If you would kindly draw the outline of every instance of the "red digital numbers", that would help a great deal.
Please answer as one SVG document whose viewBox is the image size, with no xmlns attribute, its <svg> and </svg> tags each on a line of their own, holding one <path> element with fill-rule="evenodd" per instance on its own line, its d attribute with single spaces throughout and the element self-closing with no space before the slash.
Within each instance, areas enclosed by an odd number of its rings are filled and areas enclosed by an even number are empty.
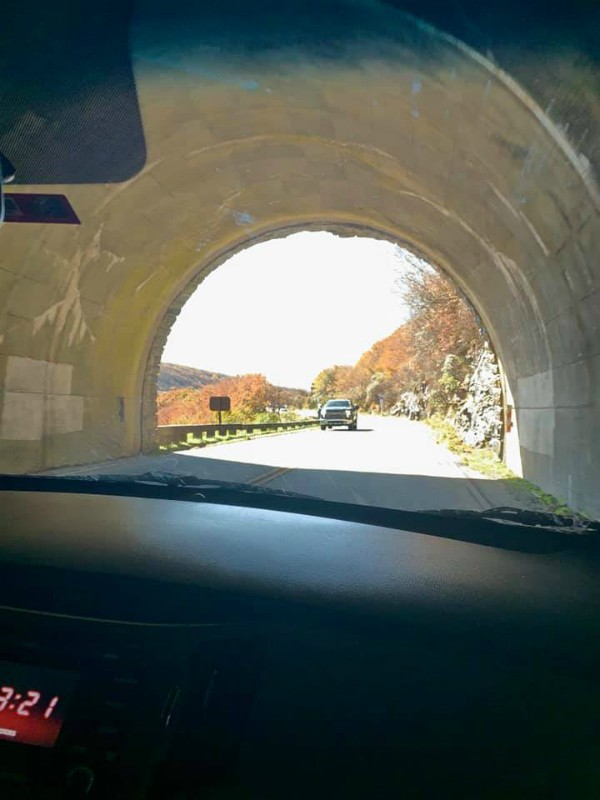
<svg viewBox="0 0 600 800">
<path fill-rule="evenodd" d="M 58 696 L 54 696 L 50 702 L 43 715 L 45 719 L 49 719 L 60 698 Z"/>
<path fill-rule="evenodd" d="M 28 699 L 21 702 L 17 708 L 16 713 L 21 716 L 29 716 L 30 712 L 29 709 L 37 704 L 41 696 L 39 692 L 35 691 L 27 691 Z"/>
<path fill-rule="evenodd" d="M 0 712 L 5 710 L 15 691 L 14 687 L 6 686 L 2 686 L 0 689 Z"/>
<path fill-rule="evenodd" d="M 63 724 L 65 709 L 72 693 L 76 677 L 73 673 L 47 669 L 31 665 L 23 665 L 0 661 L 0 749 L 5 742 L 51 747 L 56 743 Z"/>
<path fill-rule="evenodd" d="M 22 699 L 22 695 L 17 693 L 14 687 L 6 686 L 0 687 L 0 712 L 7 710 L 13 711 L 20 716 L 30 716 L 30 710 L 40 701 L 41 693 L 34 690 L 28 690 L 26 693 L 27 699 L 17 702 Z M 51 700 L 43 714 L 45 720 L 50 717 L 60 698 L 56 696 Z M 13 697 L 15 702 L 10 703 Z"/>
</svg>

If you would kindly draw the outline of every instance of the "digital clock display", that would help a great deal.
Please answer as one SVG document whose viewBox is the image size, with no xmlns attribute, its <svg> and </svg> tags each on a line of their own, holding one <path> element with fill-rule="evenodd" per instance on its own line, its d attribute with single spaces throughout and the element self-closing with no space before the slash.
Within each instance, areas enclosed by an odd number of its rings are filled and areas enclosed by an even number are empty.
<svg viewBox="0 0 600 800">
<path fill-rule="evenodd" d="M 0 661 L 0 742 L 7 741 L 44 747 L 51 747 L 55 744 L 63 724 L 66 707 L 75 682 L 76 676 L 72 673 Z"/>
</svg>

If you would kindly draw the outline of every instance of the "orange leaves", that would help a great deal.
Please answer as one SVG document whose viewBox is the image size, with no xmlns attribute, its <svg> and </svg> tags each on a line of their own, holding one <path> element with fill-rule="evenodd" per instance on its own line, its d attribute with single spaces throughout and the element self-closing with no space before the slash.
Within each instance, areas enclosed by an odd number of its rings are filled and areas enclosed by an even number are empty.
<svg viewBox="0 0 600 800">
<path fill-rule="evenodd" d="M 257 415 L 265 412 L 266 407 L 286 405 L 291 407 L 300 405 L 306 397 L 305 392 L 277 387 L 269 383 L 262 374 L 249 374 L 228 378 L 198 389 L 189 388 L 175 389 L 159 393 L 157 397 L 157 416 L 159 425 L 180 424 L 186 423 L 205 424 L 217 421 L 215 414 L 209 410 L 209 398 L 214 395 L 227 396 L 231 397 L 231 412 L 223 413 L 223 421 L 249 422 Z"/>
<path fill-rule="evenodd" d="M 315 391 L 322 400 L 332 396 L 347 396 L 366 407 L 379 404 L 379 398 L 384 397 L 384 405 L 393 406 L 401 393 L 416 388 L 422 391 L 426 387 L 435 392 L 442 379 L 447 355 L 457 356 L 460 375 L 452 378 L 459 384 L 470 368 L 471 357 L 482 346 L 483 336 L 477 319 L 469 305 L 450 281 L 427 265 L 416 261 L 409 270 L 403 273 L 398 282 L 400 293 L 412 317 L 389 336 L 377 342 L 362 356 L 354 367 L 332 367 L 322 371 L 315 381 Z M 447 389 L 448 380 L 442 388 Z"/>
<path fill-rule="evenodd" d="M 362 370 L 372 374 L 377 372 L 388 373 L 393 373 L 404 363 L 411 358 L 411 336 L 405 325 L 395 331 L 389 336 L 377 343 L 361 357 L 355 368 L 358 372 Z"/>
<path fill-rule="evenodd" d="M 205 418 L 209 413 L 203 415 L 201 404 L 198 397 L 203 391 L 189 388 L 170 390 L 166 392 L 159 393 L 157 397 L 157 410 L 158 424 L 163 425 L 187 423 L 200 423 L 209 421 Z"/>
<path fill-rule="evenodd" d="M 313 382 L 314 392 L 317 397 L 323 402 L 327 399 L 333 397 L 350 396 L 351 391 L 354 386 L 356 381 L 353 367 L 340 365 L 335 365 L 320 372 Z"/>
</svg>

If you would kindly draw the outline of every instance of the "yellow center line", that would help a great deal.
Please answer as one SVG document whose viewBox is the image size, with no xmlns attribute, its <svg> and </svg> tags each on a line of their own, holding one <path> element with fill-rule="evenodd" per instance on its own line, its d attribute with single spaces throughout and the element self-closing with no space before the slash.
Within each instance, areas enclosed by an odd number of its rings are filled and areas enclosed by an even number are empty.
<svg viewBox="0 0 600 800">
<path fill-rule="evenodd" d="M 263 486 L 275 479 L 293 470 L 292 468 L 284 467 L 277 467 L 266 472 L 246 482 L 253 485 Z"/>
</svg>

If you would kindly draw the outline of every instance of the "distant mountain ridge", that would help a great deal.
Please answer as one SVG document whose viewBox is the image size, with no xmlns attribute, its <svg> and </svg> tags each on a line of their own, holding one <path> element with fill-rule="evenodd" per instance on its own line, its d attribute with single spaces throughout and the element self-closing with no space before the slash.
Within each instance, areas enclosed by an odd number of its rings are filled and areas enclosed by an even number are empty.
<svg viewBox="0 0 600 800">
<path fill-rule="evenodd" d="M 157 385 L 157 390 L 161 392 L 179 388 L 202 388 L 207 385 L 232 377 L 226 374 L 163 362 L 160 367 Z"/>
</svg>

